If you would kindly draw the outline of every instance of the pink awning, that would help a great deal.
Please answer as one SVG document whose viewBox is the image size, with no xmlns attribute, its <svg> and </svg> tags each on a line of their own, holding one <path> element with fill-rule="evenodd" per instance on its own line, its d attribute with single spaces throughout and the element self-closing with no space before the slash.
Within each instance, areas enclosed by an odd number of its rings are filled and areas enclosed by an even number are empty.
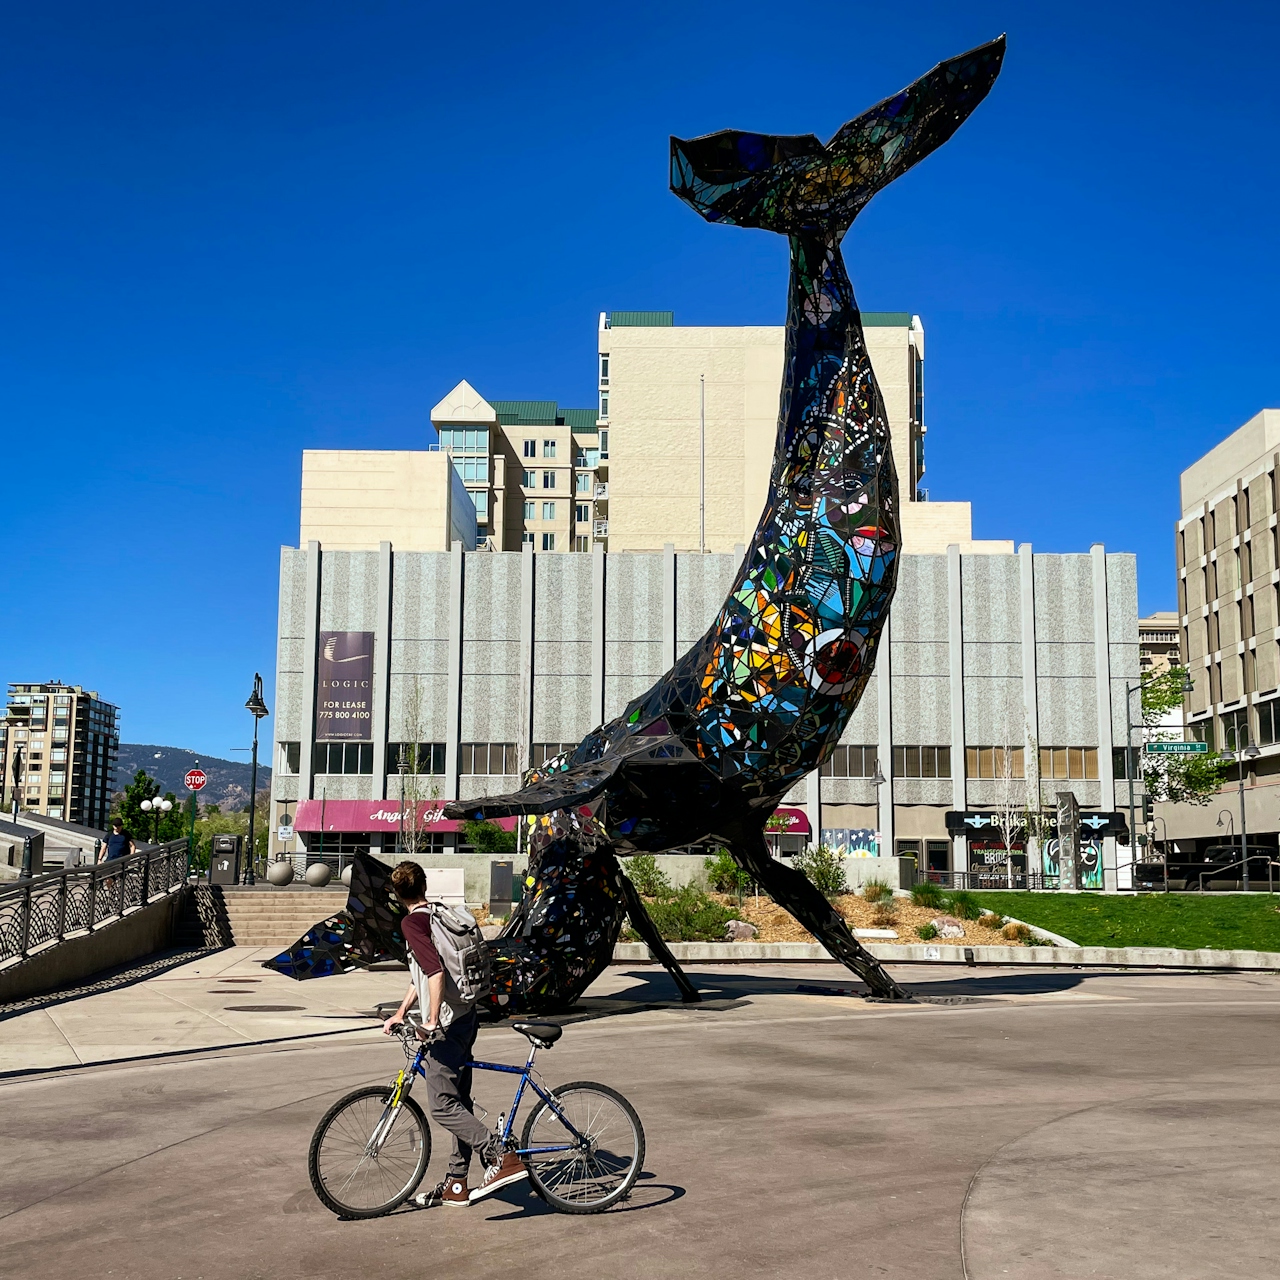
<svg viewBox="0 0 1280 1280">
<path fill-rule="evenodd" d="M 783 807 L 776 810 L 774 816 L 775 821 L 771 825 L 769 834 L 810 836 L 811 832 L 811 827 L 805 810 L 789 807 Z"/>
<path fill-rule="evenodd" d="M 296 831 L 347 833 L 397 833 L 401 826 L 401 807 L 399 801 L 339 800 L 303 800 L 298 802 L 293 824 Z M 442 817 L 443 801 L 420 801 L 417 805 L 419 829 L 434 832 L 458 832 L 464 824 Z M 494 820 L 505 830 L 515 830 L 518 819 L 511 817 Z"/>
</svg>

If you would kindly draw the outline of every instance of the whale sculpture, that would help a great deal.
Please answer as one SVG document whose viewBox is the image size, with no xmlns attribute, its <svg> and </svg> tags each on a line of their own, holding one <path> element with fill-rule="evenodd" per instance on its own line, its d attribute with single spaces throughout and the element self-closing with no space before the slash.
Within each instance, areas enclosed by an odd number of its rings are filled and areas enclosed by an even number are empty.
<svg viewBox="0 0 1280 1280">
<path fill-rule="evenodd" d="M 825 145 L 812 135 L 776 136 L 730 131 L 670 143 L 673 192 L 710 222 L 775 231 L 790 239 L 790 274 L 780 414 L 768 495 L 758 527 L 726 600 L 707 632 L 652 688 L 566 753 L 527 774 L 514 794 L 446 805 L 450 819 L 525 815 L 531 822 L 525 899 L 493 943 L 496 1010 L 535 1013 L 570 1004 L 607 964 L 625 917 L 673 974 L 686 1000 L 698 999 L 617 863 L 617 857 L 714 841 L 881 999 L 905 995 L 803 873 L 770 856 L 765 825 L 790 788 L 829 757 L 868 683 L 894 591 L 901 540 L 889 427 L 840 247 L 842 237 L 872 196 L 951 137 L 992 88 L 1006 47 L 1002 37 L 946 62 L 841 128 Z M 385 896 L 379 864 L 362 858 L 366 895 Z M 382 939 L 372 948 L 395 951 L 394 940 Z"/>
</svg>

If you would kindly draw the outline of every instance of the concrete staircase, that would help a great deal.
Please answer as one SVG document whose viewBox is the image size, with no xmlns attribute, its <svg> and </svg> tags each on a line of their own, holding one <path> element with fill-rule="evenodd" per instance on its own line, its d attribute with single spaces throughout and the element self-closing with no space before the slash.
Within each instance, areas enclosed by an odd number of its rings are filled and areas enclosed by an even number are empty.
<svg viewBox="0 0 1280 1280">
<path fill-rule="evenodd" d="M 312 926 L 336 914 L 345 908 L 348 894 L 344 886 L 333 889 L 244 889 L 215 887 L 201 887 L 210 900 L 202 905 L 201 917 L 216 917 L 215 927 L 221 944 L 253 947 L 286 946 L 294 942 Z"/>
</svg>

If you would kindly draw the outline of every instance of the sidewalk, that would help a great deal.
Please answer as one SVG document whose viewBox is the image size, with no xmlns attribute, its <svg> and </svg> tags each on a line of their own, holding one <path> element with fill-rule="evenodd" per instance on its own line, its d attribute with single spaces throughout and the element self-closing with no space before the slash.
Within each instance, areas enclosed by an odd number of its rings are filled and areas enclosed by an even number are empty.
<svg viewBox="0 0 1280 1280">
<path fill-rule="evenodd" d="M 357 972 L 332 978 L 300 982 L 261 967 L 279 948 L 235 947 L 200 955 L 184 963 L 178 954 L 159 964 L 152 958 L 106 981 L 90 982 L 86 994 L 56 993 L 0 1009 L 0 1073 L 111 1061 L 143 1055 L 224 1047 L 366 1029 L 372 1033 L 377 1025 L 370 1015 L 376 1003 L 402 998 L 408 981 L 405 972 Z"/>
</svg>

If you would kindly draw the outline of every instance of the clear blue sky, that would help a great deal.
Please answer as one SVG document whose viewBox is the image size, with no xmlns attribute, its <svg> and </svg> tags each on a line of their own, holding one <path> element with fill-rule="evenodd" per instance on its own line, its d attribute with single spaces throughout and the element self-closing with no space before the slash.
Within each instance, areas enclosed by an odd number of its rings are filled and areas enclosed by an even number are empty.
<svg viewBox="0 0 1280 1280">
<path fill-rule="evenodd" d="M 950 144 L 877 198 L 846 239 L 845 254 L 863 307 L 919 312 L 927 328 L 928 485 L 934 499 L 972 499 L 977 536 L 1029 541 L 1044 551 L 1082 551 L 1095 541 L 1138 553 L 1143 610 L 1174 605 L 1172 538 L 1179 470 L 1261 407 L 1277 405 L 1277 9 L 1263 4 L 733 4 L 659 0 L 642 6 L 379 3 L 137 3 L 7 6 L 0 58 L 0 419 L 5 500 L 0 678 L 81 681 L 123 707 L 123 736 L 223 755 L 249 738 L 244 702 L 257 668 L 272 689 L 278 546 L 296 542 L 303 447 L 419 447 L 431 440 L 428 408 L 464 376 L 488 396 L 592 404 L 596 314 L 605 309 L 672 309 L 684 323 L 781 323 L 786 265 L 781 237 L 706 225 L 667 192 L 667 137 L 733 127 L 823 135 L 942 59 L 1007 30 L 1006 68 L 990 97 Z"/>
</svg>

